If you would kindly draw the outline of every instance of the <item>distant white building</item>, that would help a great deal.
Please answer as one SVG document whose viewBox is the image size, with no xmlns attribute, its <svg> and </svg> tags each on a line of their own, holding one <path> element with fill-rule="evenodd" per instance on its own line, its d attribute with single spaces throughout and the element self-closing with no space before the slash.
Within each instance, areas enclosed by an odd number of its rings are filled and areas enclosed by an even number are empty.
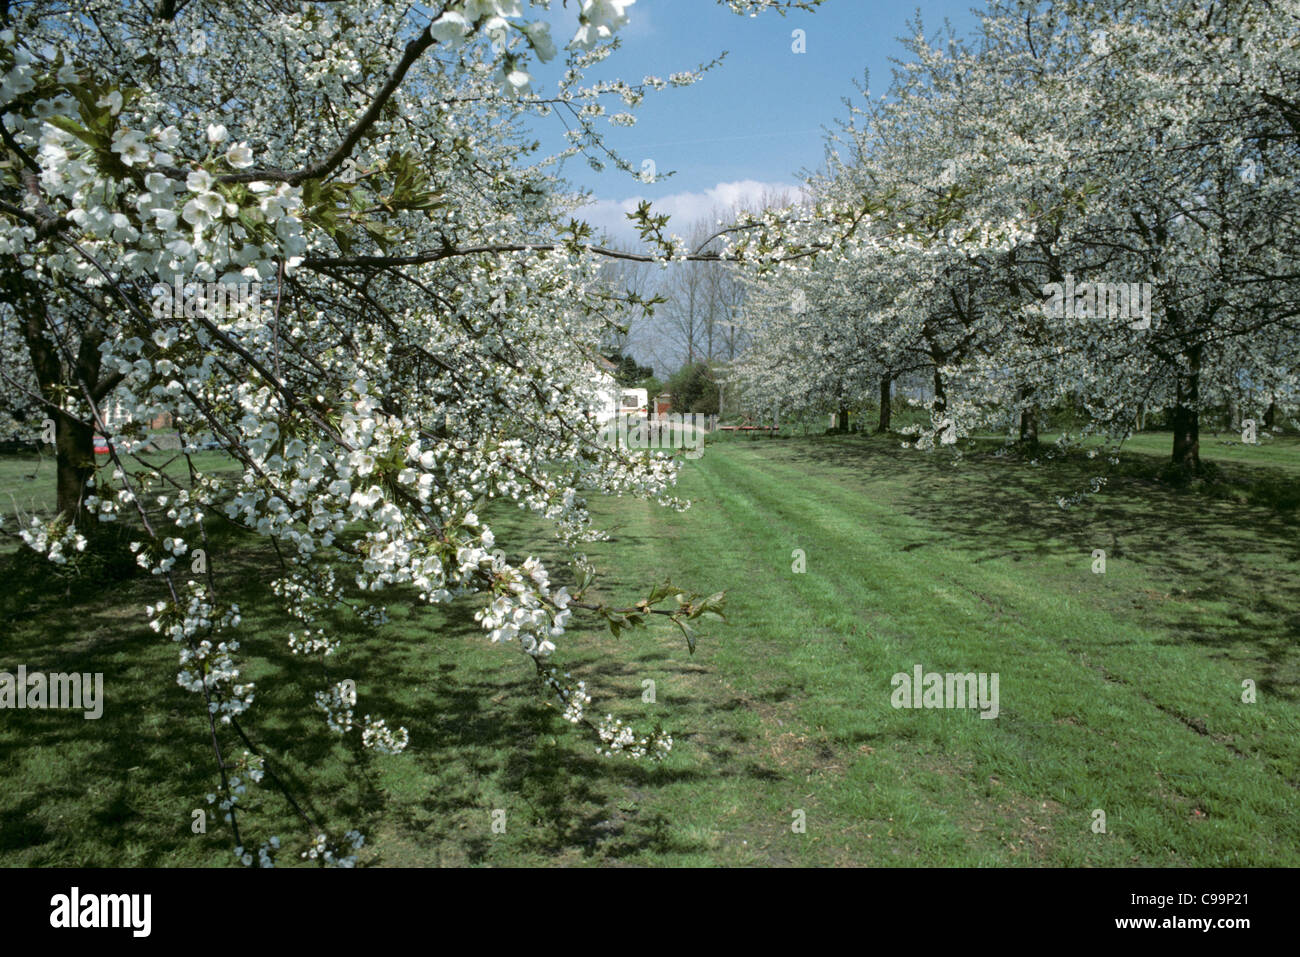
<svg viewBox="0 0 1300 957">
<path fill-rule="evenodd" d="M 623 414 L 632 415 L 649 415 L 649 401 L 648 390 L 641 388 L 622 388 L 620 391 L 618 411 Z"/>
<path fill-rule="evenodd" d="M 649 415 L 649 397 L 646 389 L 620 387 L 614 376 L 618 366 L 604 357 L 598 356 L 595 363 L 594 382 L 597 391 L 602 398 L 598 419 L 602 425 L 613 420 L 620 415 Z"/>
</svg>

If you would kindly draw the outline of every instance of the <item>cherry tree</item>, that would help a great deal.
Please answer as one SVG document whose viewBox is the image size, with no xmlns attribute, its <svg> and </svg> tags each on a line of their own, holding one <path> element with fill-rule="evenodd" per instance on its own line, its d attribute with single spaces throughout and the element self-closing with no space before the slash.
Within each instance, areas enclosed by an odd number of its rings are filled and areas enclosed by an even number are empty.
<svg viewBox="0 0 1300 957">
<path fill-rule="evenodd" d="M 1167 410 L 1173 430 L 1172 462 L 1188 472 L 1198 469 L 1199 415 L 1249 383 L 1264 397 L 1296 394 L 1295 172 L 1296 168 L 1294 44 L 1281 40 L 1295 20 L 1295 4 L 1281 4 L 1277 19 L 1246 3 L 1041 3 L 996 0 L 973 39 L 928 41 L 918 26 L 886 100 L 855 107 L 836 162 L 817 190 L 824 196 L 872 196 L 878 212 L 851 256 L 821 255 L 816 270 L 846 272 L 826 287 L 844 299 L 843 310 L 888 316 L 876 341 L 903 345 L 933 368 L 935 428 L 946 418 L 958 434 L 1019 418 L 1020 438 L 1033 443 L 1036 409 L 1066 401 L 1088 412 L 1091 429 L 1120 442 L 1132 431 L 1138 411 Z M 860 333 L 826 319 L 834 336 L 854 342 Z M 816 352 L 818 336 L 804 336 L 805 350 Z"/>
<path fill-rule="evenodd" d="M 984 144 L 960 176 L 973 209 L 991 203 L 998 209 L 1016 195 L 1033 215 L 1034 239 L 1015 249 L 1006 273 L 1025 310 L 1002 349 L 986 353 L 986 377 L 1004 376 L 1010 367 L 1032 370 L 1027 377 L 1047 395 L 1083 402 L 1095 426 L 1119 440 L 1132 431 L 1136 409 L 1167 409 L 1173 432 L 1172 461 L 1184 470 L 1197 470 L 1200 410 L 1217 403 L 1241 374 L 1283 390 L 1295 375 L 1294 176 L 1296 150 L 1282 117 L 1244 103 L 1231 66 L 1208 52 L 1245 46 L 1255 64 L 1270 60 L 1258 32 L 1272 33 L 1244 4 L 1069 4 L 994 3 L 984 22 L 983 48 L 953 57 L 964 90 L 994 90 L 983 106 L 962 111 L 975 119 L 965 141 Z M 1104 289 L 1143 286 L 1141 316 L 1100 298 Z M 1045 284 L 1076 289 L 1074 308 L 1043 309 Z M 1254 175 L 1265 149 L 1274 177 Z M 1186 35 L 1192 24 L 1204 42 L 1190 43 Z"/>
<path fill-rule="evenodd" d="M 587 598 L 594 575 L 580 548 L 600 535 L 585 505 L 590 493 L 643 495 L 673 508 L 674 460 L 599 444 L 592 361 L 624 306 L 600 278 L 601 257 L 631 256 L 597 246 L 553 172 L 556 160 L 580 152 L 633 169 L 603 144 L 602 124 L 627 124 L 646 95 L 695 82 L 700 71 L 587 84 L 584 71 L 614 53 L 634 0 L 581 0 L 572 38 L 558 38 L 518 0 L 459 0 L 422 7 L 386 0 L 120 3 L 94 0 L 72 7 L 42 1 L 0 4 L 0 286 L 0 426 L 53 440 L 57 462 L 57 512 L 19 527 L 25 543 L 54 562 L 74 562 L 108 524 L 124 528 L 139 566 L 158 581 L 159 599 L 144 609 L 151 628 L 177 644 L 180 683 L 202 703 L 219 782 L 214 794 L 241 862 L 270 864 L 281 847 L 278 836 L 253 837 L 240 821 L 249 783 L 278 788 L 302 821 L 304 859 L 350 865 L 361 835 L 333 835 L 295 799 L 259 747 L 248 717 L 257 695 L 242 646 L 278 639 L 328 677 L 309 702 L 330 729 L 379 752 L 401 752 L 411 741 L 400 717 L 362 708 L 367 677 L 330 672 L 342 639 L 327 623 L 336 610 L 382 624 L 386 592 L 398 587 L 432 604 L 478 596 L 478 618 L 491 640 L 516 644 L 567 721 L 589 727 L 603 753 L 657 759 L 672 747 L 670 734 L 587 715 L 591 694 L 553 661 L 574 609 L 603 618 L 616 633 L 659 614 L 679 625 L 694 648 L 693 621 L 722 611 L 722 595 L 696 596 L 664 584 L 625 609 Z M 295 624 L 284 636 L 245 635 L 210 531 L 217 515 L 269 541 L 278 559 L 271 586 Z M 575 585 L 561 586 L 535 557 L 510 558 L 484 511 L 504 498 L 545 518 L 575 557 Z M 559 156 L 538 156 L 521 123 L 529 114 L 567 122 L 570 146 Z M 660 263 L 693 255 L 645 208 L 637 217 Z M 552 95 L 534 93 L 530 62 L 555 58 L 564 43 L 565 68 Z M 203 470 L 195 453 L 213 441 L 239 465 L 236 479 Z M 736 13 L 813 6 L 820 1 L 727 0 Z M 747 224 L 764 256 L 778 248 L 776 223 Z M 180 447 L 159 450 L 150 424 L 167 420 Z M 96 433 L 109 453 L 95 457 Z"/>
<path fill-rule="evenodd" d="M 920 447 L 952 442 L 957 434 L 953 403 L 961 393 L 962 359 L 983 346 L 996 329 L 997 309 L 1003 302 L 994 270 L 1009 249 L 1027 234 L 1015 211 L 976 210 L 989 218 L 973 224 L 973 212 L 959 219 L 947 161 L 952 133 L 947 111 L 937 108 L 932 88 L 903 73 L 891 88 L 892 102 L 850 103 L 850 118 L 829 145 L 830 162 L 826 171 L 810 178 L 806 188 L 825 205 L 865 203 L 876 212 L 851 241 L 819 254 L 814 264 L 801 275 L 785 268 L 778 297 L 807 309 L 808 315 L 788 328 L 787 346 L 795 356 L 808 356 L 813 377 L 833 382 L 820 401 L 839 406 L 843 417 L 849 397 L 880 396 L 882 427 L 886 429 L 891 382 L 900 376 L 925 369 L 933 381 L 932 429 L 915 430 Z M 781 312 L 756 294 L 746 319 L 765 330 L 754 338 L 770 338 Z M 755 353 L 747 363 L 747 375 L 761 377 L 762 361 Z M 975 420 L 966 410 L 959 419 L 968 425 Z"/>
</svg>

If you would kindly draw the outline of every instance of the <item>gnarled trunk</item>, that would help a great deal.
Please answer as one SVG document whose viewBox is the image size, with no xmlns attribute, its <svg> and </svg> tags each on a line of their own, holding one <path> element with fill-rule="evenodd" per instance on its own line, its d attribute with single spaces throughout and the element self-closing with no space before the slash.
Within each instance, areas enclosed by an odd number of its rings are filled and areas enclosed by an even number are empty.
<svg viewBox="0 0 1300 957">
<path fill-rule="evenodd" d="M 888 375 L 883 375 L 880 380 L 880 388 L 879 397 L 880 407 L 877 431 L 883 433 L 889 432 L 891 427 L 892 399 L 892 378 Z"/>
</svg>

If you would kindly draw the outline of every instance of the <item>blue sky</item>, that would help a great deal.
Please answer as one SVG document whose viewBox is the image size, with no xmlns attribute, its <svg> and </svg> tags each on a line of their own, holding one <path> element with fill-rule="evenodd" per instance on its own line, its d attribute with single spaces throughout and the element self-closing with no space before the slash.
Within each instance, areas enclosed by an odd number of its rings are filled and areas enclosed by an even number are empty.
<svg viewBox="0 0 1300 957">
<path fill-rule="evenodd" d="M 891 75 L 890 58 L 904 55 L 897 38 L 908 33 L 907 23 L 919 9 L 927 36 L 934 36 L 947 18 L 962 35 L 976 26 L 971 0 L 930 0 L 902 5 L 870 0 L 827 0 L 816 12 L 742 17 L 709 0 L 639 0 L 629 9 L 630 23 L 620 34 L 625 44 L 591 77 L 620 76 L 632 82 L 649 73 L 661 76 L 691 68 L 727 50 L 726 60 L 692 87 L 651 93 L 637 111 L 638 125 L 628 128 L 606 126 L 608 143 L 637 165 L 650 158 L 660 174 L 675 169 L 675 175 L 649 185 L 616 170 L 596 174 L 581 158 L 567 162 L 563 174 L 578 187 L 592 191 L 600 203 L 585 213 L 593 224 L 616 230 L 617 238 L 631 243 L 634 235 L 622 225 L 622 211 L 644 196 L 672 217 L 671 229 L 684 234 L 693 219 L 736 198 L 756 197 L 765 189 L 795 186 L 799 170 L 822 165 L 824 130 L 846 114 L 841 98 L 856 95 L 853 84 L 869 70 L 872 95 L 885 94 Z M 575 1 L 556 6 L 550 17 L 558 44 L 567 42 L 576 24 Z M 563 146 L 562 128 L 553 117 L 533 125 L 548 152 Z M 543 68 L 532 66 L 543 94 L 559 60 Z M 793 53 L 792 30 L 805 30 L 806 53 Z"/>
</svg>

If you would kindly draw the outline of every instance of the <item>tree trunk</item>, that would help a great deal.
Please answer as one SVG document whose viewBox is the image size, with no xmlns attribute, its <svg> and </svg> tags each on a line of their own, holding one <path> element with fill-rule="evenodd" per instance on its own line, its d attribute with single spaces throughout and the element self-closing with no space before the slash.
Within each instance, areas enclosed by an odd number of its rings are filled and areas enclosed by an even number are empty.
<svg viewBox="0 0 1300 957">
<path fill-rule="evenodd" d="M 81 505 L 86 486 L 94 471 L 94 439 L 93 430 L 83 423 L 69 416 L 59 414 L 55 419 L 57 477 L 57 511 L 61 516 L 82 526 L 86 521 L 86 515 L 82 512 Z"/>
<path fill-rule="evenodd" d="M 47 404 L 41 411 L 42 418 L 52 418 L 55 425 L 56 478 L 56 509 L 62 517 L 84 528 L 90 527 L 89 519 L 81 508 L 87 482 L 94 473 L 93 426 L 64 410 L 68 393 L 77 394 L 76 386 L 83 382 L 96 383 L 99 371 L 101 336 L 85 333 L 74 357 L 75 366 L 70 381 L 56 345 L 48 335 L 46 305 L 39 285 L 23 275 L 17 263 L 9 257 L 0 271 L 0 282 L 21 321 L 21 330 L 26 343 L 39 389 Z"/>
<path fill-rule="evenodd" d="M 1036 413 L 1035 409 L 1026 409 L 1021 412 L 1020 420 L 1019 437 L 1020 444 L 1032 447 L 1037 447 L 1039 443 Z"/>
<path fill-rule="evenodd" d="M 947 407 L 946 397 L 941 374 L 937 365 L 933 375 L 934 392 L 934 398 L 932 410 L 935 421 L 935 429 L 934 438 L 937 443 L 944 429 L 943 424 Z"/>
<path fill-rule="evenodd" d="M 844 432 L 849 432 L 849 411 L 846 405 L 842 404 L 839 407 L 837 422 L 837 431 Z"/>
<path fill-rule="evenodd" d="M 1023 407 L 1020 414 L 1019 433 L 1019 443 L 1025 446 L 1036 448 L 1039 444 L 1036 406 Z M 1020 391 L 1020 397 L 1022 401 L 1029 396 L 1030 390 L 1023 386 Z"/>
<path fill-rule="evenodd" d="M 1199 450 L 1199 375 L 1201 363 L 1201 348 L 1198 344 L 1187 351 L 1188 371 L 1177 373 L 1176 404 L 1172 414 L 1173 440 L 1172 463 L 1190 472 L 1200 471 Z"/>
<path fill-rule="evenodd" d="M 877 432 L 886 433 L 890 431 L 891 425 L 892 401 L 892 378 L 888 375 L 883 375 L 880 380 L 880 389 L 879 396 L 880 408 Z"/>
<path fill-rule="evenodd" d="M 1039 418 L 1033 408 L 1024 408 L 1021 412 L 1021 445 L 1036 447 L 1039 443 Z"/>
<path fill-rule="evenodd" d="M 1263 420 L 1263 427 L 1267 429 L 1271 429 L 1275 426 L 1277 411 L 1277 407 L 1275 398 L 1271 398 L 1268 406 L 1265 412 Z"/>
</svg>

